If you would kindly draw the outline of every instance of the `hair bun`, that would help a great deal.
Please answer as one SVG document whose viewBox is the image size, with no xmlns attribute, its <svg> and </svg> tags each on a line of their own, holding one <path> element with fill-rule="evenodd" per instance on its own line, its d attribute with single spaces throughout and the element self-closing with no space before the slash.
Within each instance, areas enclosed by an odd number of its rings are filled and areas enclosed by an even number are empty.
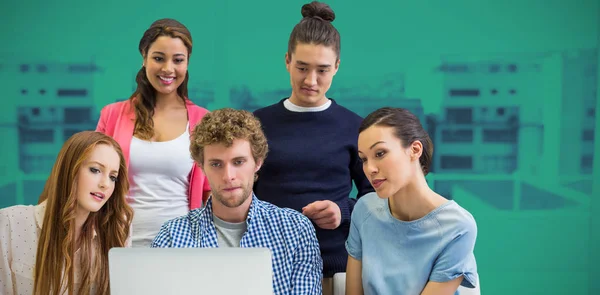
<svg viewBox="0 0 600 295">
<path fill-rule="evenodd" d="M 314 1 L 310 3 L 303 5 L 301 11 L 303 17 L 308 18 L 315 17 L 320 18 L 326 21 L 330 22 L 334 21 L 335 17 L 335 13 L 333 11 L 330 6 L 324 3 Z"/>
</svg>

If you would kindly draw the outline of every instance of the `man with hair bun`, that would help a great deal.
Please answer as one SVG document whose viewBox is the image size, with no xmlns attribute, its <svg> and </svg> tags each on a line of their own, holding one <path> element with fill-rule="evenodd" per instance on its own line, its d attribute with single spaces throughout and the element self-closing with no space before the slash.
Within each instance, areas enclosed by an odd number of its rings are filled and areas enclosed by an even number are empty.
<svg viewBox="0 0 600 295">
<path fill-rule="evenodd" d="M 292 94 L 274 104 L 255 111 L 255 115 L 261 120 L 271 151 L 260 172 L 254 190 L 260 198 L 278 206 L 295 209 L 311 219 L 315 227 L 323 260 L 324 294 L 331 294 L 333 274 L 346 271 L 347 253 L 344 244 L 348 236 L 351 216 L 356 200 L 349 198 L 353 181 L 358 191 L 357 198 L 374 191 L 364 174 L 357 153 L 357 132 L 362 118 L 326 96 L 340 63 L 340 34 L 331 23 L 336 18 L 333 11 L 326 3 L 312 2 L 302 6 L 301 12 L 303 17 L 291 32 L 285 57 L 285 66 L 290 75 Z"/>
</svg>

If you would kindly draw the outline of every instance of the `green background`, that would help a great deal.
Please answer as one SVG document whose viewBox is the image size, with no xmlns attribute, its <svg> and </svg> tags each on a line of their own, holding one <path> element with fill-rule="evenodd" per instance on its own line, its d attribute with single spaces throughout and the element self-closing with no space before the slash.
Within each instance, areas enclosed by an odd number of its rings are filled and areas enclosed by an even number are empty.
<svg viewBox="0 0 600 295">
<path fill-rule="evenodd" d="M 600 157 L 594 157 L 600 132 L 598 127 L 600 8 L 598 0 L 458 1 L 328 1 L 336 13 L 335 25 L 342 35 L 341 65 L 328 96 L 363 116 L 382 106 L 406 107 L 421 116 L 435 143 L 434 163 L 428 181 L 435 190 L 458 202 L 476 217 L 479 233 L 476 248 L 482 294 L 600 294 L 600 274 L 598 270 L 600 243 Z M 3 91 L 0 108 L 0 208 L 18 204 L 35 204 L 62 143 L 74 132 L 95 128 L 101 106 L 127 98 L 135 88 L 134 76 L 143 61 L 136 48 L 145 29 L 157 18 L 174 17 L 191 29 L 195 46 L 190 61 L 190 99 L 210 110 L 228 106 L 250 110 L 271 104 L 290 94 L 289 78 L 283 63 L 290 31 L 301 18 L 300 9 L 304 1 L 104 1 L 98 2 L 34 0 L 20 3 L 4 1 L 0 4 L 0 18 L 5 28 L 0 32 L 0 87 Z"/>
</svg>

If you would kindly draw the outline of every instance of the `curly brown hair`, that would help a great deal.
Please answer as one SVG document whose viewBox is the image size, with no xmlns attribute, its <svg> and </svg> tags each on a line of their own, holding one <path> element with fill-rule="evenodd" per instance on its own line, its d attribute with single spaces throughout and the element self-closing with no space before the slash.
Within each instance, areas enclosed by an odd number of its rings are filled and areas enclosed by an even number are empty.
<svg viewBox="0 0 600 295">
<path fill-rule="evenodd" d="M 202 167 L 204 163 L 204 148 L 208 145 L 221 143 L 228 147 L 230 147 L 235 139 L 244 139 L 249 141 L 251 148 L 252 155 L 256 163 L 263 161 L 266 157 L 268 150 L 267 140 L 263 132 L 260 121 L 250 112 L 243 110 L 238 110 L 230 108 L 225 108 L 208 113 L 204 116 L 199 124 L 195 126 L 191 136 L 190 152 L 195 162 Z"/>
</svg>

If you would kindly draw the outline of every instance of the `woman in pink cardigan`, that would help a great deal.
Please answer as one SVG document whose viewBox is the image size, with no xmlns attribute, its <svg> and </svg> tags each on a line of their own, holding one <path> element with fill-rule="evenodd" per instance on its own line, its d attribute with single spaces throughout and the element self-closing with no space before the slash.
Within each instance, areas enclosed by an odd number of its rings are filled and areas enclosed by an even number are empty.
<svg viewBox="0 0 600 295">
<path fill-rule="evenodd" d="M 137 88 L 129 100 L 106 105 L 102 110 L 96 130 L 112 136 L 121 146 L 127 162 L 131 186 L 128 195 L 128 199 L 135 212 L 132 227 L 132 243 L 134 247 L 148 247 L 165 221 L 187 214 L 189 210 L 202 207 L 210 192 L 209 184 L 201 169 L 194 163 L 189 151 L 190 133 L 196 125 L 208 111 L 196 105 L 187 98 L 188 63 L 192 50 L 192 40 L 190 32 L 184 25 L 173 19 L 162 19 L 153 23 L 140 40 L 139 50 L 143 58 L 143 64 L 136 77 Z"/>
</svg>

